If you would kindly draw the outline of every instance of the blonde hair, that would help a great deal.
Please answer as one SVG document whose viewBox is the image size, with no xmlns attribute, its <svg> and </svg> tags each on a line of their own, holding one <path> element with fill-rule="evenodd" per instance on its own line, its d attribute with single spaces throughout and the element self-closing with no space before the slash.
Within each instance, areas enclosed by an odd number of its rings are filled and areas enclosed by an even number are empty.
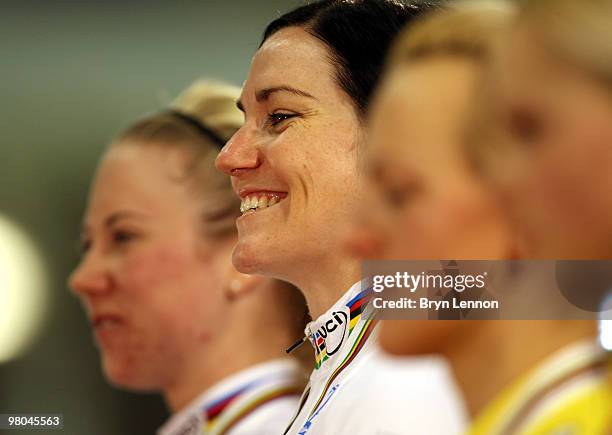
<svg viewBox="0 0 612 435">
<path fill-rule="evenodd" d="M 487 69 L 512 25 L 516 16 L 514 4 L 502 0 L 457 1 L 443 9 L 426 17 L 406 30 L 397 41 L 391 52 L 389 63 L 390 72 L 406 65 L 440 56 L 453 56 L 471 61 L 481 66 L 484 80 L 480 82 L 483 89 L 473 95 L 472 113 L 468 114 L 469 119 L 466 123 L 463 140 L 467 159 L 474 169 L 481 169 L 485 150 L 489 151 L 490 145 L 488 141 L 490 133 L 487 126 L 487 117 L 481 109 L 487 105 L 487 96 L 485 90 Z"/>
<path fill-rule="evenodd" d="M 480 61 L 488 58 L 503 32 L 510 24 L 513 11 L 511 4 L 505 1 L 483 0 L 479 1 L 460 1 L 430 15 L 412 25 L 401 34 L 391 51 L 389 64 L 390 68 L 434 56 L 445 55 L 461 56 Z"/>
<path fill-rule="evenodd" d="M 185 170 L 186 177 L 197 190 L 199 196 L 207 198 L 203 219 L 203 227 L 205 234 L 214 238 L 236 233 L 234 220 L 239 214 L 240 201 L 232 190 L 229 177 L 216 171 L 214 161 L 223 142 L 227 141 L 243 124 L 243 115 L 235 106 L 241 90 L 237 87 L 217 82 L 199 80 L 194 83 L 172 102 L 167 110 L 146 117 L 129 126 L 115 138 L 113 146 L 153 146 L 184 150 L 189 153 L 190 161 Z M 212 134 L 205 134 L 204 128 L 210 130 Z M 204 126 L 200 131 L 198 125 Z"/>
<path fill-rule="evenodd" d="M 226 140 L 243 124 L 243 114 L 237 108 L 236 103 L 240 95 L 240 89 L 234 86 L 218 82 L 199 80 L 194 83 L 187 89 L 183 92 L 171 103 L 170 107 L 196 118 Z"/>
<path fill-rule="evenodd" d="M 519 16 L 519 23 L 533 29 L 538 38 L 551 53 L 587 71 L 610 84 L 612 80 L 612 0 L 516 0 L 520 9 Z"/>
</svg>

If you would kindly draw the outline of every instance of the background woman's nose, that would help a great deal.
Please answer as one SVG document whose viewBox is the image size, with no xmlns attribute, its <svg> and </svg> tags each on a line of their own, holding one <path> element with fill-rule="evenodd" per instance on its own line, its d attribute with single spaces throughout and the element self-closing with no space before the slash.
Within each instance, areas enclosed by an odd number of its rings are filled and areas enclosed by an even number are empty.
<svg viewBox="0 0 612 435">
<path fill-rule="evenodd" d="M 110 290 L 111 280 L 109 272 L 101 259 L 93 255 L 86 255 L 77 267 L 72 273 L 69 278 L 69 286 L 73 292 L 79 296 L 91 296 L 103 294 Z"/>
<path fill-rule="evenodd" d="M 233 135 L 220 152 L 216 158 L 215 165 L 217 169 L 231 176 L 239 176 L 245 172 L 258 167 L 261 163 L 260 152 L 260 147 L 258 146 L 253 134 L 244 126 Z"/>
<path fill-rule="evenodd" d="M 347 227 L 345 247 L 349 254 L 363 260 L 381 258 L 385 245 L 384 234 L 380 231 L 372 227 L 370 222 L 354 222 Z"/>
<path fill-rule="evenodd" d="M 346 241 L 345 245 L 349 254 L 362 259 L 375 259 L 383 256 L 389 236 L 393 231 L 388 224 L 390 217 L 385 214 L 386 208 L 375 188 L 369 183 L 365 183 L 362 188 L 362 201 L 355 205 L 353 212 L 353 219 L 346 228 Z"/>
</svg>

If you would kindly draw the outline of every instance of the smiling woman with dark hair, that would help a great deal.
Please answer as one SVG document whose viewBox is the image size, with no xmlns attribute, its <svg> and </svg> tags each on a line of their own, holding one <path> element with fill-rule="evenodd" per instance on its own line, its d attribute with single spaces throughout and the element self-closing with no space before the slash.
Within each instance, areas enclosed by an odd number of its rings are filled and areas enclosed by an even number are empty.
<svg viewBox="0 0 612 435">
<path fill-rule="evenodd" d="M 234 264 L 241 272 L 278 278 L 296 285 L 305 295 L 313 320 L 305 331 L 316 352 L 315 368 L 298 414 L 288 429 L 288 433 L 328 434 L 387 433 L 455 433 L 460 430 L 461 415 L 445 364 L 440 360 L 414 361 L 410 368 L 391 378 L 381 365 L 373 366 L 377 352 L 375 337 L 376 321 L 362 312 L 369 293 L 361 288 L 359 260 L 348 256 L 342 247 L 342 233 L 360 197 L 360 150 L 364 143 L 364 115 L 380 74 L 388 46 L 399 30 L 432 6 L 425 2 L 410 4 L 387 0 L 324 0 L 301 7 L 272 22 L 265 31 L 263 42 L 255 55 L 238 104 L 245 115 L 245 124 L 228 142 L 217 158 L 217 167 L 232 177 L 233 187 L 242 200 L 241 215 L 237 220 L 239 239 L 233 253 Z M 445 419 L 441 423 L 436 416 L 440 409 L 445 409 Z M 417 397 L 426 383 L 429 393 Z"/>
</svg>

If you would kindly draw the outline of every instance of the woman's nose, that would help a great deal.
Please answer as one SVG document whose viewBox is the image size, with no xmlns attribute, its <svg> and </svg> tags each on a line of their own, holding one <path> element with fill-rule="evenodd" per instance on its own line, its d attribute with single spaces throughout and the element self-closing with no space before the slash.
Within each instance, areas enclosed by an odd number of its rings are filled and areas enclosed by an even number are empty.
<svg viewBox="0 0 612 435">
<path fill-rule="evenodd" d="M 347 232 L 347 236 L 345 244 L 346 249 L 351 256 L 364 260 L 381 258 L 384 250 L 384 239 L 383 234 L 370 226 L 368 222 L 362 222 L 358 223 L 353 223 Z"/>
<path fill-rule="evenodd" d="M 261 164 L 260 153 L 260 148 L 257 144 L 254 133 L 245 125 L 233 135 L 220 152 L 216 159 L 215 165 L 217 169 L 229 175 L 238 177 L 255 169 Z"/>
<path fill-rule="evenodd" d="M 105 294 L 111 289 L 111 278 L 106 266 L 102 259 L 90 253 L 85 256 L 69 278 L 69 286 L 73 292 L 79 296 L 92 296 Z"/>
<path fill-rule="evenodd" d="M 385 250 L 389 229 L 386 224 L 386 220 L 382 210 L 384 207 L 379 198 L 375 193 L 373 188 L 367 183 L 362 188 L 362 200 L 355 207 L 352 220 L 347 227 L 346 234 L 347 234 L 345 246 L 349 254 L 360 259 L 371 259 L 382 258 Z"/>
</svg>

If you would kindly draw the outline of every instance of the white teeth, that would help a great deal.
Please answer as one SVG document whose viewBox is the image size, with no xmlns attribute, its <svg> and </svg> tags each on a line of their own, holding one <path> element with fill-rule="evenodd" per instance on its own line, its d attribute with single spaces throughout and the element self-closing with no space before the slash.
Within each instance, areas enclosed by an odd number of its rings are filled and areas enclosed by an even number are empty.
<svg viewBox="0 0 612 435">
<path fill-rule="evenodd" d="M 251 199 L 250 197 L 245 197 L 247 198 L 244 198 L 241 204 L 240 209 L 241 213 L 244 213 L 250 209 Z"/>
<path fill-rule="evenodd" d="M 248 196 L 243 199 L 240 208 L 240 213 L 244 214 L 250 211 L 251 212 L 264 209 L 277 204 L 280 200 L 277 195 L 263 195 L 259 197 L 255 196 Z"/>
</svg>

